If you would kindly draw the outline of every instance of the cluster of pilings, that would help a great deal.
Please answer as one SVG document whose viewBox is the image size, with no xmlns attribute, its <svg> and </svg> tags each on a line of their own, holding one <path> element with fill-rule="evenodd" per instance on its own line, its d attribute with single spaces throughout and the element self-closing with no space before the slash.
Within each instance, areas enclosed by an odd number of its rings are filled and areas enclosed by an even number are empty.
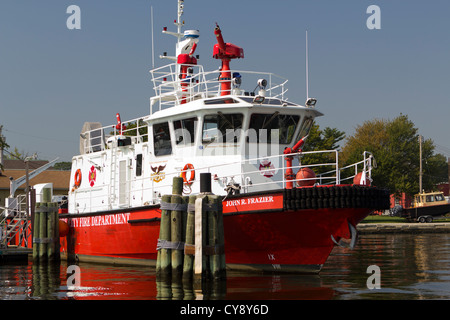
<svg viewBox="0 0 450 320">
<path fill-rule="evenodd" d="M 173 194 L 162 196 L 160 234 L 157 246 L 158 251 L 156 272 L 159 279 L 186 280 L 193 280 L 224 279 L 226 275 L 222 205 L 222 198 L 211 193 L 211 173 L 201 173 L 200 178 L 200 195 L 182 196 L 183 180 L 180 176 L 173 179 Z"/>
<path fill-rule="evenodd" d="M 59 261 L 60 259 L 59 224 L 58 209 L 58 204 L 55 202 L 51 202 L 51 189 L 45 188 L 43 190 L 43 197 L 42 202 L 36 203 L 36 206 L 33 225 L 33 262 L 46 262 Z"/>
</svg>

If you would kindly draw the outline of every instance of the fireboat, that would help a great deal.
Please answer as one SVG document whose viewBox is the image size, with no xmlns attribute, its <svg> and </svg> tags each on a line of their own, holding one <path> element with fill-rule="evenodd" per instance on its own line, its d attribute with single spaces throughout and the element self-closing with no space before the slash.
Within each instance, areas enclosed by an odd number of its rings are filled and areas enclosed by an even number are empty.
<svg viewBox="0 0 450 320">
<path fill-rule="evenodd" d="M 212 58 L 222 61 L 220 70 L 205 71 L 195 54 L 200 38 L 199 30 L 183 30 L 184 1 L 178 0 L 178 17 L 175 21 L 176 33 L 164 28 L 162 33 L 176 37 L 175 56 L 164 54 L 161 58 L 169 60 L 169 64 L 150 70 L 154 92 L 150 100 L 150 113 L 137 119 L 122 121 L 118 112 L 115 124 L 104 126 L 97 122 L 85 122 L 80 135 L 80 154 L 73 157 L 67 209 L 58 216 L 70 227 L 67 236 L 61 238 L 61 257 L 85 261 L 155 266 L 161 216 L 161 199 L 163 195 L 172 193 L 172 177 L 183 177 L 183 195 L 199 194 L 200 190 L 199 175 L 206 172 L 211 174 L 211 188 L 213 193 L 222 197 L 226 266 L 231 270 L 307 273 L 319 273 L 335 245 L 354 247 L 357 241 L 356 225 L 374 210 L 389 208 L 388 192 L 372 185 L 373 155 L 365 151 L 360 162 L 344 167 L 339 167 L 338 150 L 302 151 L 315 118 L 323 115 L 316 107 L 316 99 L 308 97 L 304 105 L 288 101 L 286 79 L 272 73 L 235 70 L 231 69 L 231 60 L 244 58 L 244 48 L 224 41 L 221 28 L 217 24 L 213 31 L 217 40 L 212 49 Z M 335 161 L 302 165 L 302 157 L 318 153 L 330 154 Z M 316 174 L 315 168 L 327 168 Z"/>
</svg>

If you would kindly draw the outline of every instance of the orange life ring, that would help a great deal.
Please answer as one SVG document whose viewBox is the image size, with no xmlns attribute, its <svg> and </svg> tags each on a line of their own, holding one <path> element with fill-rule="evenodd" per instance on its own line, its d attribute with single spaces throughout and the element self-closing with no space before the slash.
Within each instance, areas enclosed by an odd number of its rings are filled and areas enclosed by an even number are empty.
<svg viewBox="0 0 450 320">
<path fill-rule="evenodd" d="M 194 179 L 195 179 L 195 172 L 194 167 L 192 164 L 188 163 L 184 166 L 181 176 L 183 179 L 184 183 L 190 185 L 192 184 Z M 186 176 L 187 174 L 187 170 L 191 170 L 190 177 L 188 181 Z"/>
<path fill-rule="evenodd" d="M 74 183 L 75 187 L 77 187 L 77 188 L 81 185 L 81 181 L 82 177 L 81 170 L 79 169 L 77 169 L 75 173 L 74 180 L 75 180 Z"/>
</svg>

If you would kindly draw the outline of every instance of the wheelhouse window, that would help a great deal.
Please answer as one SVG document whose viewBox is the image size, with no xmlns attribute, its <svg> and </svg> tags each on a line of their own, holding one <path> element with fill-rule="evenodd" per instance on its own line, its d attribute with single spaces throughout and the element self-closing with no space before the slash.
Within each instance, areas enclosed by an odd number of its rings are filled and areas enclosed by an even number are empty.
<svg viewBox="0 0 450 320">
<path fill-rule="evenodd" d="M 258 104 L 267 105 L 286 106 L 298 106 L 298 105 L 287 101 L 274 98 L 265 98 L 263 102 L 259 103 L 255 103 Z M 254 103 L 254 97 L 239 97 L 239 99 L 241 99 L 249 103 Z"/>
<path fill-rule="evenodd" d="M 312 117 L 305 117 L 305 118 L 301 126 L 299 133 L 297 137 L 297 142 L 305 136 L 308 135 L 311 128 L 313 124 L 314 120 Z"/>
<path fill-rule="evenodd" d="M 191 118 L 180 120 L 174 121 L 174 124 L 176 144 L 179 146 L 190 145 L 188 144 L 193 144 L 195 140 L 195 134 L 197 126 L 197 118 L 193 117 L 195 118 Z"/>
<path fill-rule="evenodd" d="M 172 147 L 168 122 L 163 122 L 165 123 L 155 124 L 153 126 L 154 148 L 155 156 L 159 156 L 168 155 L 172 153 Z"/>
<path fill-rule="evenodd" d="M 300 118 L 298 115 L 290 115 L 280 114 L 277 110 L 275 113 L 269 114 L 253 114 L 251 115 L 249 128 L 255 130 L 257 138 L 257 142 L 270 143 L 272 142 L 272 136 L 276 137 L 278 133 L 278 144 L 287 144 L 291 143 L 293 137 L 298 123 Z"/>
<path fill-rule="evenodd" d="M 207 105 L 223 104 L 238 103 L 240 102 L 232 98 L 213 98 L 215 99 L 210 99 L 204 100 L 204 104 Z"/>
<path fill-rule="evenodd" d="M 444 200 L 446 199 L 440 194 L 434 194 L 430 195 L 426 195 L 426 202 L 445 201 Z"/>
<path fill-rule="evenodd" d="M 202 144 L 208 144 L 214 142 L 218 143 L 237 142 L 239 141 L 240 133 L 241 130 L 237 130 L 242 128 L 243 118 L 243 114 L 225 114 L 221 112 L 216 113 L 218 114 L 207 115 L 204 117 L 202 135 Z"/>
</svg>

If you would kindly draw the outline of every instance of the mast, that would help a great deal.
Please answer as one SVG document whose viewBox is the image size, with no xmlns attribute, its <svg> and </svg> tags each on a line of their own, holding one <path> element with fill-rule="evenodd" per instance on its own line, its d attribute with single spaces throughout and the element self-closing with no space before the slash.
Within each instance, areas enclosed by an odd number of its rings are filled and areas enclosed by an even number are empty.
<svg viewBox="0 0 450 320">
<path fill-rule="evenodd" d="M 184 0 L 179 0 L 178 3 L 178 17 L 176 22 L 175 23 L 176 27 L 177 25 L 178 35 L 178 42 L 176 43 L 179 43 L 182 36 L 183 36 L 181 32 L 182 32 L 182 27 L 184 24 L 181 20 L 181 16 L 183 15 L 184 11 Z"/>
<path fill-rule="evenodd" d="M 308 101 L 309 97 L 309 82 L 308 67 L 309 69 L 308 62 L 308 33 L 306 29 L 306 44 L 305 48 L 306 52 L 306 62 L 305 60 L 306 66 L 306 98 Z"/>
<path fill-rule="evenodd" d="M 306 59 L 305 57 L 306 84 L 306 100 L 305 105 L 309 107 L 314 107 L 317 101 L 317 99 L 309 97 L 309 64 L 308 57 L 309 53 L 308 48 L 308 32 L 306 29 L 305 34 L 305 43 L 306 41 L 305 48 L 305 53 Z"/>
<path fill-rule="evenodd" d="M 175 58 L 174 56 L 167 56 L 167 54 L 165 51 L 164 55 L 160 56 L 161 59 L 169 59 L 173 61 L 176 61 L 179 53 L 180 42 L 184 35 L 182 32 L 182 28 L 184 25 L 184 21 L 180 20 L 184 12 L 184 0 L 178 0 L 178 3 L 177 18 L 174 22 L 175 26 L 177 26 L 177 32 L 172 32 L 167 30 L 167 27 L 164 27 L 162 33 L 171 35 L 177 37 L 176 52 Z"/>
<path fill-rule="evenodd" d="M 422 179 L 423 175 L 422 168 L 422 137 L 423 136 L 419 135 L 419 145 L 420 159 L 419 170 L 420 168 L 419 175 L 419 194 L 422 193 Z"/>
<path fill-rule="evenodd" d="M 155 67 L 154 54 L 154 32 L 153 21 L 154 23 L 153 14 L 153 6 L 151 6 L 151 33 L 152 51 L 152 69 L 156 68 Z"/>
</svg>

